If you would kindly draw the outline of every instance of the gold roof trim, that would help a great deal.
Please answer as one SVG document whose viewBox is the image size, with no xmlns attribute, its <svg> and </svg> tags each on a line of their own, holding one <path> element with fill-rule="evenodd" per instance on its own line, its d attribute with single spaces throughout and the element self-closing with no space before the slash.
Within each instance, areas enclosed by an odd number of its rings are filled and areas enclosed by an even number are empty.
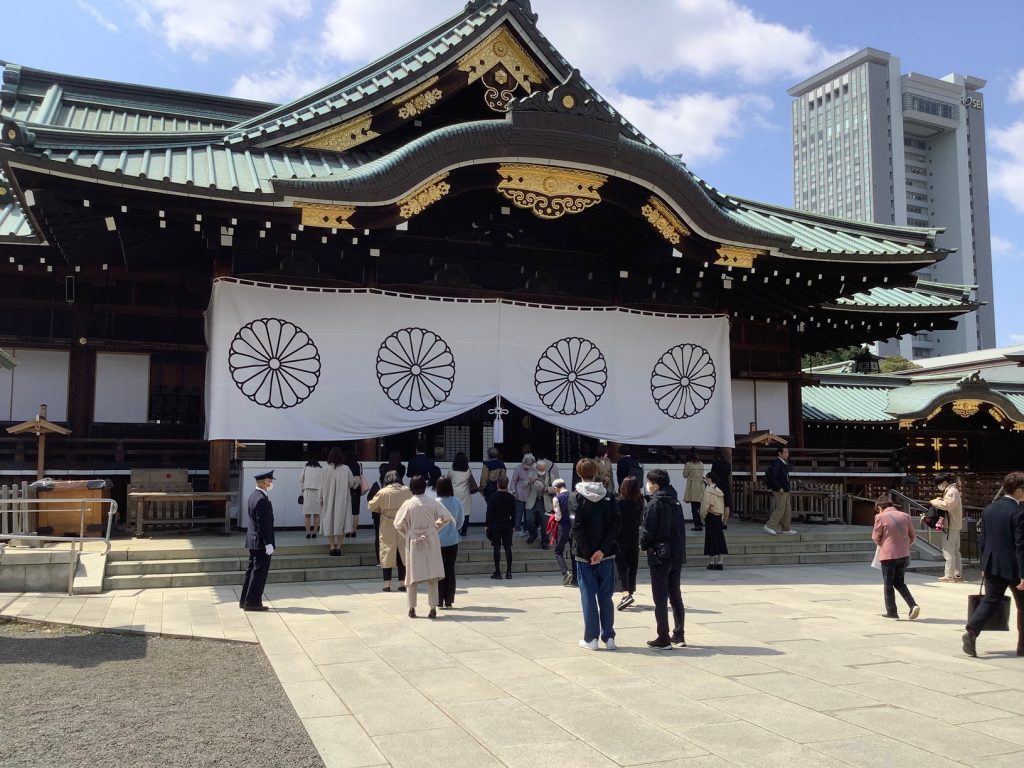
<svg viewBox="0 0 1024 768">
<path fill-rule="evenodd" d="M 498 167 L 498 173 L 501 178 L 496 190 L 518 207 L 527 210 L 542 219 L 557 219 L 567 214 L 579 213 L 601 201 L 599 190 L 607 180 L 608 176 L 592 172 L 553 166 L 524 164 L 503 164 Z"/>
<path fill-rule="evenodd" d="M 379 136 L 379 134 L 370 128 L 374 116 L 368 113 L 345 122 L 289 143 L 285 146 L 327 150 L 342 152 Z"/>
</svg>

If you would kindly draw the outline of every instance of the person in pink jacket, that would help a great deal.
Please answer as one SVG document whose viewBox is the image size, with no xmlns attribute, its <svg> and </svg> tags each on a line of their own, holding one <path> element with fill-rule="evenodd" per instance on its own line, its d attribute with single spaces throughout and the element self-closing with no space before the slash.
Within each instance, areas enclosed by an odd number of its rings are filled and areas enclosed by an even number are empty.
<svg viewBox="0 0 1024 768">
<path fill-rule="evenodd" d="M 891 496 L 885 492 L 876 499 L 876 514 L 872 537 L 879 549 L 878 555 L 883 577 L 885 609 L 884 617 L 899 619 L 894 592 L 899 592 L 910 608 L 909 617 L 912 621 L 919 616 L 920 609 L 905 582 L 905 574 L 910 561 L 910 547 L 915 538 L 915 532 L 909 515 L 894 506 Z"/>
</svg>

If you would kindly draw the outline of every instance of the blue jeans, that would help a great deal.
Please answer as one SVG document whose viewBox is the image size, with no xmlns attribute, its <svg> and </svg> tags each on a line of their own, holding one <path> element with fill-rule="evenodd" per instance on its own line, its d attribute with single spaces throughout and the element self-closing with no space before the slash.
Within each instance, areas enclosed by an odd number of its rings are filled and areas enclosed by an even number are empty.
<svg viewBox="0 0 1024 768">
<path fill-rule="evenodd" d="M 515 504 L 516 504 L 515 523 L 514 528 L 520 531 L 524 529 L 524 525 L 526 514 L 526 502 L 516 499 Z"/>
<path fill-rule="evenodd" d="M 604 641 L 615 637 L 614 624 L 614 610 L 612 596 L 614 589 L 614 559 L 604 559 L 597 565 L 576 561 L 577 577 L 585 623 L 584 640 L 589 642 L 599 637 Z"/>
</svg>

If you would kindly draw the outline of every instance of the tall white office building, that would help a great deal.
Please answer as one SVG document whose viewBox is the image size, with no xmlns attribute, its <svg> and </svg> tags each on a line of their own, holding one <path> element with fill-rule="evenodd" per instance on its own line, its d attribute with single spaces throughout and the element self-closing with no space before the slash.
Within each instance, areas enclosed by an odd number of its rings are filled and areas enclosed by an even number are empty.
<svg viewBox="0 0 1024 768">
<path fill-rule="evenodd" d="M 961 318 L 956 329 L 902 337 L 881 347 L 882 354 L 898 354 L 909 359 L 968 352 L 995 346 L 995 334 L 983 98 L 980 92 L 986 81 L 957 73 L 938 79 L 913 73 L 901 74 L 899 58 L 868 47 L 789 89 L 792 101 L 794 207 L 855 220 L 898 225 L 945 228 L 936 243 L 953 251 L 945 260 L 920 272 L 922 278 L 933 282 L 977 286 L 976 297 L 983 307 Z"/>
</svg>

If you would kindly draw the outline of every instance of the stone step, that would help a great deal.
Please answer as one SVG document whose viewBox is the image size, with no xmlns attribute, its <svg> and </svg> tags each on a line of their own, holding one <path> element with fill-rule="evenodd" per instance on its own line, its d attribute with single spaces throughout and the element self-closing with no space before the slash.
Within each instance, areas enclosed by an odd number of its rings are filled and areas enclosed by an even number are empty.
<svg viewBox="0 0 1024 768">
<path fill-rule="evenodd" d="M 235 570 L 197 570 L 178 572 L 151 572 L 108 575 L 104 582 L 104 589 L 130 589 L 240 585 L 245 572 L 240 568 Z M 758 553 L 729 555 L 726 559 L 726 567 L 870 562 L 874 551 L 804 552 L 793 550 L 785 553 Z M 272 569 L 268 576 L 269 583 L 345 580 L 381 579 L 381 569 L 375 566 L 350 565 L 346 566 L 297 568 L 280 567 Z M 552 573 L 558 570 L 557 563 L 549 552 L 538 552 L 545 557 L 513 559 L 513 573 Z M 492 560 L 468 560 L 456 563 L 457 574 L 467 576 L 489 574 L 493 568 Z M 708 557 L 694 553 L 688 555 L 687 568 L 705 568 Z M 198 561 L 176 561 L 193 564 Z M 641 568 L 647 567 L 642 557 Z"/>
</svg>

